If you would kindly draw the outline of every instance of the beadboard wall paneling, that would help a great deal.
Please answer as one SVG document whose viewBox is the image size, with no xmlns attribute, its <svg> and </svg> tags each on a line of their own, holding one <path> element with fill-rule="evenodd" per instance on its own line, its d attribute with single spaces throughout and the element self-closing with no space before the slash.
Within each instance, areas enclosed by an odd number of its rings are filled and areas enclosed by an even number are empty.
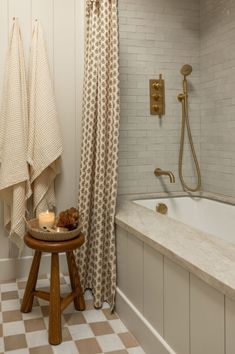
<svg viewBox="0 0 235 354">
<path fill-rule="evenodd" d="M 2 54 L 6 53 L 8 38 L 8 4 L 7 0 L 3 0 L 1 1 L 0 2 L 0 84 L 0 97 L 2 97 L 2 86 L 4 75 L 5 56 Z M 0 240 L 1 244 L 0 251 L 0 259 L 8 256 L 8 240 L 5 236 L 3 229 L 3 207 L 1 202 L 0 205 Z"/>
<path fill-rule="evenodd" d="M 70 206 L 72 201 L 76 203 L 77 190 L 76 161 L 75 155 L 76 133 L 75 127 L 76 115 L 76 84 L 75 31 L 76 26 L 74 20 L 75 4 L 75 0 L 56 0 L 56 5 L 54 9 L 54 72 L 55 90 L 58 110 L 62 119 L 60 121 L 63 133 L 64 145 L 64 155 L 62 155 L 67 157 L 63 159 L 62 173 L 57 180 L 57 194 L 60 201 L 67 200 L 66 207 Z"/>
<path fill-rule="evenodd" d="M 28 65 L 30 41 L 34 20 L 37 19 L 41 22 L 44 30 L 51 72 L 53 78 L 60 124 L 62 129 L 64 149 L 62 160 L 62 173 L 56 182 L 57 206 L 59 211 L 60 210 L 77 204 L 78 180 L 80 161 L 81 125 L 81 114 L 82 92 L 83 72 L 84 60 L 83 56 L 84 50 L 84 1 L 77 0 L 2 0 L 0 2 L 0 101 L 2 96 L 2 92 L 3 76 L 8 43 L 8 38 L 14 16 L 19 18 L 20 25 L 24 42 L 26 61 Z M 9 258 L 9 246 L 8 239 L 3 229 L 3 209 L 1 204 L 0 209 L 0 260 L 3 262 Z"/>
</svg>

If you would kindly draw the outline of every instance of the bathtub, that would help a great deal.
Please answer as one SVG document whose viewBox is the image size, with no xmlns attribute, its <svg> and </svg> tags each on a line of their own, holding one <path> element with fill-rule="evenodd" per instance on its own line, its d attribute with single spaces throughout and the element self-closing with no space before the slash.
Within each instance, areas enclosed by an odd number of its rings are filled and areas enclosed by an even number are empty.
<svg viewBox="0 0 235 354">
<path fill-rule="evenodd" d="M 209 194 L 203 198 L 193 198 L 186 196 L 165 197 L 150 199 L 121 200 L 118 205 L 115 219 L 117 244 L 117 277 L 116 310 L 122 320 L 136 337 L 147 354 L 235 354 L 234 330 L 235 326 L 235 207 L 231 204 L 210 199 Z M 169 209 L 167 215 L 163 215 L 156 212 L 157 203 L 165 203 Z"/>
<path fill-rule="evenodd" d="M 156 205 L 159 203 L 163 203 L 167 205 L 168 209 L 167 216 L 188 225 L 192 227 L 230 242 L 235 243 L 235 206 L 233 205 L 204 198 L 194 198 L 186 196 L 187 197 L 180 197 L 164 198 L 152 199 L 136 200 L 133 202 L 151 210 L 156 211 Z"/>
</svg>

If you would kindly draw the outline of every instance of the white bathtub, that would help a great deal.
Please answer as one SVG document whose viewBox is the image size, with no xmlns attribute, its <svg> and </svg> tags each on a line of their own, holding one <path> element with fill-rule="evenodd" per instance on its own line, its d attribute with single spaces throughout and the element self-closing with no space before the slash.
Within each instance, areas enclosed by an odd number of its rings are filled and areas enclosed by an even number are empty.
<svg viewBox="0 0 235 354">
<path fill-rule="evenodd" d="M 211 234 L 229 242 L 235 243 L 235 206 L 233 205 L 204 198 L 192 198 L 187 196 L 185 197 L 176 197 L 152 199 L 137 200 L 133 202 L 156 212 L 156 205 L 159 203 L 163 203 L 167 205 L 168 209 L 167 216 L 207 233 Z"/>
</svg>

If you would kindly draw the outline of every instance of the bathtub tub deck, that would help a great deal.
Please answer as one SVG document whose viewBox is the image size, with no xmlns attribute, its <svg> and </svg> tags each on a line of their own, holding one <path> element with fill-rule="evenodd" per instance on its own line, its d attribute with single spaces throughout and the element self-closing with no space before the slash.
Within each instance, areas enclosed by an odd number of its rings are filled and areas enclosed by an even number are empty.
<svg viewBox="0 0 235 354">
<path fill-rule="evenodd" d="M 125 230 L 135 235 L 135 236 L 197 276 L 210 285 L 221 291 L 226 295 L 235 300 L 235 244 L 223 240 L 171 218 L 157 213 L 131 201 L 127 201 L 118 206 L 115 220 L 117 224 Z"/>
</svg>

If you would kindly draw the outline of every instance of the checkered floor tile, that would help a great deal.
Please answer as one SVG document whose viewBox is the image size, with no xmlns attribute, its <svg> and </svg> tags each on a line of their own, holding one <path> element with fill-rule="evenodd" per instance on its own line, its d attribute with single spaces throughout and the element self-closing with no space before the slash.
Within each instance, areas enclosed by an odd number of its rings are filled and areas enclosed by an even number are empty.
<svg viewBox="0 0 235 354">
<path fill-rule="evenodd" d="M 48 344 L 48 302 L 35 298 L 33 308 L 31 313 L 24 314 L 20 312 L 20 307 L 26 283 L 26 279 L 19 279 L 14 282 L 5 283 L 0 285 L 0 354 L 4 353 L 9 354 L 105 354 L 144 354 L 144 352 L 135 339 L 120 320 L 116 314 L 110 314 L 109 307 L 106 303 L 101 310 L 97 310 L 93 308 L 92 296 L 90 292 L 86 292 L 85 296 L 86 302 L 86 310 L 82 312 L 78 312 L 74 310 L 73 304 L 70 304 L 63 313 L 62 318 L 62 323 L 63 343 L 57 346 L 52 346 Z M 61 295 L 64 296 L 70 292 L 70 285 L 68 276 L 61 275 Z M 46 276 L 38 278 L 37 287 L 44 290 L 49 290 L 49 278 Z"/>
</svg>

